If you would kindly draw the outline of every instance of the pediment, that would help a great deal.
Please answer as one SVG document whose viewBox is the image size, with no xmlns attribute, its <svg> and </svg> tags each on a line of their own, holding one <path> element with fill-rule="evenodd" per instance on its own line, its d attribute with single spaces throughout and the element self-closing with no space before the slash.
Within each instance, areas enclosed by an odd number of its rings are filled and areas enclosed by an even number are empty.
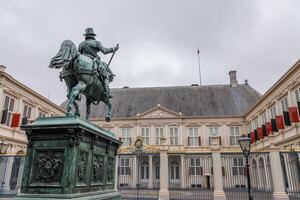
<svg viewBox="0 0 300 200">
<path fill-rule="evenodd" d="M 182 115 L 179 113 L 174 112 L 159 105 L 155 107 L 142 114 L 138 114 L 138 117 L 143 118 L 176 118 Z"/>
</svg>

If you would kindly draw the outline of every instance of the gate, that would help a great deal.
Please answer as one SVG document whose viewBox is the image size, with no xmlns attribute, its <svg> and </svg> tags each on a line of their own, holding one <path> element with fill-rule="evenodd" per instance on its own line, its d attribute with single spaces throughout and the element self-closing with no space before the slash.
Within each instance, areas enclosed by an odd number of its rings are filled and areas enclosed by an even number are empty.
<svg viewBox="0 0 300 200">
<path fill-rule="evenodd" d="M 22 176 L 25 158 L 25 156 L 11 156 L 3 155 L 5 156 L 0 156 L 0 197 L 7 197 L 7 198 L 16 196 L 21 185 Z"/>
<path fill-rule="evenodd" d="M 245 166 L 245 156 L 241 153 L 222 153 L 221 157 L 222 163 L 222 167 L 223 185 L 225 194 L 227 200 L 237 200 L 235 199 L 244 200 L 248 200 L 248 193 L 247 176 Z M 272 200 L 273 186 L 270 165 L 269 157 L 269 153 L 252 153 L 249 157 L 249 165 L 251 185 L 251 193 L 254 200 Z"/>
<path fill-rule="evenodd" d="M 300 152 L 294 152 L 290 151 L 292 152 L 282 152 L 281 155 L 281 161 L 283 172 L 286 191 L 286 192 L 291 200 L 300 200 L 300 165 L 299 161 L 300 157 Z"/>
<path fill-rule="evenodd" d="M 212 154 L 185 154 L 183 155 L 169 154 L 169 186 L 169 190 L 170 200 L 212 200 L 213 198 L 214 185 L 213 180 L 213 175 Z"/>
<path fill-rule="evenodd" d="M 143 153 L 139 154 L 134 154 L 122 154 L 118 155 L 118 166 L 117 187 L 118 191 L 121 195 L 122 199 L 129 200 L 157 200 L 158 198 L 160 185 L 159 174 L 159 155 Z"/>
</svg>

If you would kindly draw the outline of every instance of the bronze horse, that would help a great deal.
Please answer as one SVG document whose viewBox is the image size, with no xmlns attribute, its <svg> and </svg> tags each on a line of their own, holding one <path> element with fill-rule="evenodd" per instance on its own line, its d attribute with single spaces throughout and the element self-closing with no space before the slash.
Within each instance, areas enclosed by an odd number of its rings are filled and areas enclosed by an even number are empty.
<svg viewBox="0 0 300 200">
<path fill-rule="evenodd" d="M 59 52 L 51 59 L 49 67 L 51 68 L 58 69 L 63 68 L 60 74 L 61 81 L 64 80 L 68 88 L 67 99 L 68 97 L 67 106 L 67 115 L 78 115 L 80 114 L 78 105 L 75 100 L 80 100 L 80 94 L 84 94 L 86 97 L 86 119 L 88 119 L 90 114 L 90 108 L 91 104 L 97 105 L 101 101 L 105 103 L 107 107 L 105 118 L 108 123 L 111 119 L 112 106 L 109 99 L 104 94 L 104 87 L 96 67 L 93 60 L 85 55 L 79 54 L 75 44 L 70 40 L 64 40 L 61 45 Z M 72 112 L 72 105 L 76 106 L 75 107 L 75 113 Z M 108 72 L 110 77 L 111 82 L 113 78 L 113 75 Z M 102 64 L 106 69 L 108 67 L 103 61 Z"/>
</svg>

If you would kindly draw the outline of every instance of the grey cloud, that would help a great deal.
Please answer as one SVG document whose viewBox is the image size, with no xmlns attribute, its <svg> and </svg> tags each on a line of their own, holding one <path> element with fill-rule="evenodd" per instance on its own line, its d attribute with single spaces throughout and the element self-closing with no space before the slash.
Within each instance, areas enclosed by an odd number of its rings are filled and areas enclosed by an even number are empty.
<svg viewBox="0 0 300 200">
<path fill-rule="evenodd" d="M 131 87 L 175 85 L 187 85 L 198 82 L 198 70 L 196 52 L 197 45 L 201 51 L 201 63 L 203 84 L 221 84 L 228 83 L 228 71 L 234 69 L 238 70 L 239 83 L 247 78 L 252 86 L 261 92 L 265 91 L 294 63 L 298 60 L 300 45 L 299 41 L 300 29 L 298 25 L 300 16 L 299 12 L 300 4 L 297 0 L 282 1 L 272 0 L 188 0 L 150 0 L 113 0 L 109 1 L 49 0 L 40 1 L 36 0 L 1 0 L 0 5 L 0 63 L 6 65 L 9 73 L 22 82 L 57 103 L 61 103 L 65 98 L 66 87 L 58 78 L 58 72 L 47 68 L 50 59 L 58 50 L 60 43 L 65 39 L 72 39 L 77 45 L 83 39 L 82 34 L 87 26 L 93 26 L 99 38 L 104 45 L 109 47 L 120 43 L 120 49 L 112 63 L 112 69 L 118 75 L 112 84 L 113 88 L 127 85 Z M 101 57 L 107 61 L 111 55 Z"/>
</svg>

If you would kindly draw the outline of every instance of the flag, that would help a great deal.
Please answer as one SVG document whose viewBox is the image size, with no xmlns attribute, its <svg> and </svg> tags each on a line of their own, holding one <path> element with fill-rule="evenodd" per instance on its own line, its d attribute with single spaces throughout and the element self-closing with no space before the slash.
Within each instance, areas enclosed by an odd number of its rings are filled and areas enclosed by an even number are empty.
<svg viewBox="0 0 300 200">
<path fill-rule="evenodd" d="M 197 48 L 197 54 L 200 54 L 200 51 L 198 47 Z"/>
</svg>

